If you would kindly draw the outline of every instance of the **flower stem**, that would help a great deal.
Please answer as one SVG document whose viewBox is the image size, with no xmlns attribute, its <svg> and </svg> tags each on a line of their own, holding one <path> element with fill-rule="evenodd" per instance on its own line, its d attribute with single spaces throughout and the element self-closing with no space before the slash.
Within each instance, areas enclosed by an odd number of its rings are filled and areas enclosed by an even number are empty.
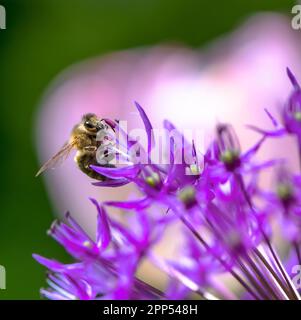
<svg viewBox="0 0 301 320">
<path fill-rule="evenodd" d="M 287 294 L 290 299 L 295 300 L 299 300 L 298 296 L 296 294 L 294 289 L 290 283 L 290 282 L 285 274 L 285 280 L 287 286 L 283 283 L 279 277 L 262 254 L 258 249 L 255 249 L 254 251 L 255 253 L 262 262 L 263 264 L 271 274 L 280 286 L 285 293 Z M 274 260 L 279 262 L 279 259 L 274 257 Z M 284 274 L 286 273 L 282 269 L 282 265 L 280 264 L 281 269 L 284 273 Z"/>
<path fill-rule="evenodd" d="M 229 267 L 225 261 L 215 254 L 214 256 L 230 273 L 252 296 L 257 300 L 260 300 L 260 298 L 248 284 L 233 270 L 231 268 L 229 271 Z M 186 220 L 182 215 L 180 219 L 183 223 L 192 233 L 209 252 L 210 248 L 206 241 L 202 238 L 199 234 L 190 223 L 188 220 Z"/>
<path fill-rule="evenodd" d="M 299 265 L 301 265 L 301 254 L 299 245 L 295 240 L 293 243 L 295 250 Z"/>
<path fill-rule="evenodd" d="M 263 256 L 259 251 L 258 249 L 255 249 L 255 251 L 266 267 L 271 273 L 275 279 L 279 284 L 281 287 L 291 298 L 299 300 L 298 295 L 297 295 L 295 290 L 287 276 L 287 275 L 283 266 L 278 257 L 268 237 L 262 228 L 260 226 L 260 230 L 272 256 L 286 283 L 284 286 L 281 280 Z M 235 176 L 238 182 L 239 183 L 244 196 L 251 210 L 255 213 L 251 198 L 249 196 L 246 190 L 243 179 L 240 174 L 236 174 Z"/>
</svg>

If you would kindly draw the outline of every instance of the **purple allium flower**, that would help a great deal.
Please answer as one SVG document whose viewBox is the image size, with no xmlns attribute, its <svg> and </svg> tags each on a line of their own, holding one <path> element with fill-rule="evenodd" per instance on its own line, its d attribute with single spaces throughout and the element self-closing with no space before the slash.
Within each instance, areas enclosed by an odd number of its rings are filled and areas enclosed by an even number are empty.
<svg viewBox="0 0 301 320">
<path fill-rule="evenodd" d="M 301 139 L 301 128 L 300 124 L 301 120 L 301 90 L 300 86 L 292 72 L 291 72 L 289 68 L 287 68 L 287 73 L 293 87 L 293 90 L 284 108 L 283 107 L 282 116 L 284 125 L 288 132 L 297 135 L 299 140 Z"/>
<path fill-rule="evenodd" d="M 275 235 L 273 225 L 277 223 L 283 234 L 291 234 L 285 241 L 291 255 L 301 264 L 300 241 L 300 231 L 301 179 L 299 175 L 292 175 L 279 166 L 279 158 L 260 163 L 253 160 L 269 136 L 280 136 L 278 128 L 273 134 L 257 129 L 265 135 L 253 146 L 245 152 L 241 151 L 239 139 L 231 125 L 218 124 L 215 137 L 202 157 L 194 141 L 186 141 L 183 135 L 168 120 L 163 123 L 168 132 L 173 131 L 181 139 L 171 139 L 168 151 L 170 163 L 163 165 L 151 162 L 151 152 L 155 145 L 151 123 L 142 107 L 135 103 L 144 124 L 147 141 L 146 148 L 126 134 L 125 152 L 114 147 L 115 154 L 126 159 L 126 165 L 113 167 L 91 166 L 94 170 L 110 179 L 104 183 L 95 183 L 99 187 L 116 187 L 129 183 L 135 185 L 140 197 L 125 201 L 106 201 L 100 204 L 92 199 L 98 213 L 96 238 L 92 240 L 70 216 L 66 215 L 67 223 L 55 223 L 49 232 L 77 262 L 70 264 L 64 264 L 35 255 L 35 259 L 50 270 L 48 278 L 49 288 L 41 290 L 43 295 L 51 299 L 184 299 L 196 294 L 202 299 L 243 299 L 300 300 L 299 289 L 290 277 L 291 270 L 287 269 L 285 261 L 278 253 L 278 248 L 274 242 Z M 162 239 L 165 229 L 177 222 L 181 228 L 178 236 L 183 238 L 173 258 L 167 258 L 156 253 L 155 247 Z M 140 264 L 147 260 L 162 270 L 168 278 L 168 285 L 161 292 L 153 286 L 139 280 L 137 274 Z M 272 166 L 276 175 L 275 190 L 267 192 L 258 183 L 262 171 Z M 106 211 L 108 207 L 121 208 L 128 219 L 127 226 L 109 217 Z M 289 99 L 289 105 L 299 103 L 300 89 L 294 77 L 288 72 L 296 92 Z M 236 289 L 219 280 L 223 275 L 235 280 Z M 140 147 L 133 153 L 129 153 L 134 141 Z M 287 123 L 281 132 L 289 132 Z M 148 161 L 144 164 L 140 160 L 142 155 Z M 188 154 L 188 163 L 183 157 Z M 277 127 L 276 121 L 268 114 Z M 176 158 L 183 161 L 177 163 Z"/>
<path fill-rule="evenodd" d="M 41 294 L 47 298 L 52 299 L 152 299 L 161 298 L 161 292 L 135 277 L 136 270 L 143 256 L 147 251 L 157 240 L 160 235 L 155 233 L 160 227 L 160 223 L 154 226 L 145 212 L 140 212 L 137 221 L 139 229 L 134 232 L 127 229 L 119 223 L 109 218 L 103 206 L 99 205 L 96 200 L 91 199 L 98 211 L 98 221 L 95 241 L 89 237 L 69 214 L 65 215 L 68 224 L 55 222 L 48 233 L 59 242 L 77 262 L 70 264 L 65 264 L 36 255 L 33 256 L 37 261 L 49 269 L 48 282 L 50 288 L 41 290 Z"/>
<path fill-rule="evenodd" d="M 275 161 L 269 161 L 259 164 L 255 164 L 252 160 L 263 143 L 266 137 L 262 137 L 257 143 L 245 152 L 241 152 L 240 144 L 235 132 L 231 126 L 227 124 L 219 124 L 216 128 L 217 137 L 213 142 L 204 159 L 207 160 L 211 177 L 216 180 L 222 182 L 229 180 L 230 176 L 233 176 L 240 181 L 241 175 L 254 173 L 261 169 L 275 164 Z"/>
<path fill-rule="evenodd" d="M 301 175 L 292 174 L 286 167 L 281 167 L 277 170 L 274 190 L 272 192 L 262 191 L 261 195 L 267 200 L 267 206 L 266 211 L 276 215 L 281 222 L 283 235 L 291 244 L 295 245 L 301 243 Z"/>
<path fill-rule="evenodd" d="M 83 61 L 62 71 L 47 91 L 37 116 L 37 131 L 36 139 L 40 162 L 48 160 L 61 147 L 73 126 L 83 114 L 91 112 L 110 119 L 127 119 L 130 126 L 137 126 L 139 118 L 133 111 L 132 103 L 133 97 L 140 102 L 156 128 L 167 118 L 179 128 L 201 129 L 210 132 L 218 120 L 233 125 L 239 137 L 243 150 L 255 141 L 256 133 L 245 129 L 243 124 L 250 123 L 267 128 L 265 115 L 262 111 L 263 106 L 270 108 L 272 113 L 275 105 L 287 95 L 290 84 L 282 72 L 289 63 L 293 70 L 300 70 L 300 34 L 291 28 L 289 17 L 270 13 L 252 16 L 245 21 L 232 33 L 228 33 L 223 37 L 196 51 L 186 47 L 165 44 L 161 45 L 121 51 Z M 75 170 L 72 156 L 63 165 L 45 176 L 46 187 L 58 215 L 69 211 L 88 232 L 92 232 L 95 224 L 95 213 L 92 206 L 87 206 L 86 199 L 91 196 L 101 201 L 110 199 L 123 200 L 132 188 L 133 184 L 121 189 L 109 188 L 95 188 L 79 170 Z M 289 152 L 294 148 L 292 140 L 287 146 L 287 140 L 279 140 L 273 145 L 272 143 L 259 154 L 262 159 L 277 156 L 279 150 L 283 148 Z"/>
<path fill-rule="evenodd" d="M 248 126 L 251 128 L 267 137 L 280 137 L 289 134 L 295 135 L 297 137 L 299 145 L 301 145 L 301 89 L 299 84 L 297 80 L 291 70 L 287 67 L 287 74 L 290 81 L 292 85 L 293 89 L 289 97 L 283 107 L 281 111 L 281 115 L 282 125 L 280 125 L 270 112 L 266 108 L 265 110 L 272 123 L 275 128 L 274 130 L 264 130 L 252 125 Z"/>
</svg>

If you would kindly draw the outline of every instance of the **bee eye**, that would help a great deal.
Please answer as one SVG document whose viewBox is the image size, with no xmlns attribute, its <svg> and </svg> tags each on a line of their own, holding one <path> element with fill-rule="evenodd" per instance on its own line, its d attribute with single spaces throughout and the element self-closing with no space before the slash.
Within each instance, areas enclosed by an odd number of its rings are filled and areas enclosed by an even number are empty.
<svg viewBox="0 0 301 320">
<path fill-rule="evenodd" d="M 95 127 L 90 121 L 86 121 L 84 124 L 84 125 L 88 130 L 92 130 L 96 128 Z"/>
</svg>

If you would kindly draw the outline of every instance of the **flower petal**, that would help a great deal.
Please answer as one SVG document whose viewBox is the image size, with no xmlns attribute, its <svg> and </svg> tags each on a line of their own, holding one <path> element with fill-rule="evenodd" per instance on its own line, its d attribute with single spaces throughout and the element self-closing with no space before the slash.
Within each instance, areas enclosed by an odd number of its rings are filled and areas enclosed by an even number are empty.
<svg viewBox="0 0 301 320">
<path fill-rule="evenodd" d="M 118 168 L 114 167 L 114 168 L 109 167 L 97 166 L 91 165 L 90 167 L 95 171 L 100 174 L 112 179 L 120 179 L 125 178 L 132 179 L 136 177 L 140 170 L 139 166 L 135 165 L 124 167 Z"/>
<path fill-rule="evenodd" d="M 110 179 L 108 180 L 96 182 L 94 182 L 91 184 L 95 186 L 106 187 L 118 187 L 123 186 L 129 183 L 130 183 L 130 181 L 126 179 Z"/>
<path fill-rule="evenodd" d="M 99 204 L 95 199 L 91 198 L 90 197 L 91 202 L 95 205 L 98 212 L 97 223 L 97 230 L 96 239 L 97 247 L 101 249 L 106 249 L 109 244 L 110 244 L 111 240 L 111 233 L 110 229 L 109 222 L 105 209 L 101 206 Z"/>
<path fill-rule="evenodd" d="M 142 210 L 146 208 L 150 205 L 150 199 L 146 197 L 146 198 L 136 200 L 128 201 L 110 201 L 104 202 L 105 205 L 115 207 L 117 208 L 128 209 Z"/>
<path fill-rule="evenodd" d="M 266 138 L 266 136 L 263 136 L 257 143 L 241 156 L 241 159 L 245 160 L 243 161 L 248 161 L 252 156 L 256 154 L 256 153 L 259 149 L 265 140 Z"/>
<path fill-rule="evenodd" d="M 136 108 L 137 108 L 142 119 L 144 124 L 148 139 L 148 153 L 149 155 L 151 151 L 155 144 L 155 142 L 153 132 L 153 128 L 150 121 L 145 112 L 143 108 L 136 102 L 135 101 Z"/>
<path fill-rule="evenodd" d="M 278 127 L 279 125 L 277 121 L 274 117 L 268 110 L 266 107 L 264 110 L 271 121 L 274 127 Z"/>
<path fill-rule="evenodd" d="M 283 127 L 280 128 L 275 130 L 265 130 L 257 127 L 253 125 L 246 125 L 246 127 L 254 131 L 264 135 L 267 137 L 278 137 L 282 136 L 287 133 L 287 130 Z"/>
<path fill-rule="evenodd" d="M 300 86 L 298 82 L 293 74 L 289 68 L 288 67 L 286 68 L 287 74 L 292 84 L 296 90 L 299 90 L 300 88 Z"/>
</svg>

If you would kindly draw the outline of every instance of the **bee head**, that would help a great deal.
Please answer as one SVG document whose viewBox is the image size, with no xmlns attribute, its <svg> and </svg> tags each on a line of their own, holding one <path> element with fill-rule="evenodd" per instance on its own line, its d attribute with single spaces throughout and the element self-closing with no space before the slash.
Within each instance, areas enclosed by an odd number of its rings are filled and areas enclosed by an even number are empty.
<svg viewBox="0 0 301 320">
<path fill-rule="evenodd" d="M 99 119 L 95 114 L 89 113 L 90 114 L 85 114 L 82 119 L 82 122 L 85 129 L 89 134 L 97 134 L 98 131 L 102 129 L 103 129 L 103 125 Z"/>
</svg>

